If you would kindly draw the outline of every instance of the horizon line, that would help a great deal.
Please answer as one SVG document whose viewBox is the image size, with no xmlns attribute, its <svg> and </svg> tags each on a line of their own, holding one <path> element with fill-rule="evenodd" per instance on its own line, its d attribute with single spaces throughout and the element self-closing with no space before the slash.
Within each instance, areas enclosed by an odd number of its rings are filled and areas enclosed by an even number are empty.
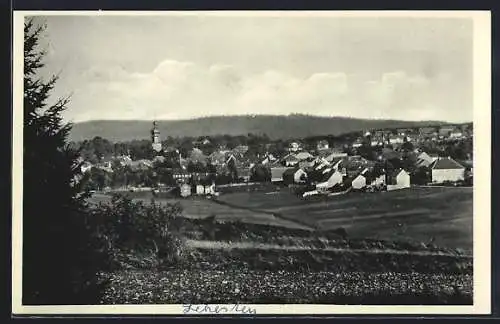
<svg viewBox="0 0 500 324">
<path fill-rule="evenodd" d="M 175 119 L 166 119 L 158 118 L 144 119 L 140 118 L 134 119 L 90 119 L 75 121 L 68 120 L 73 124 L 78 124 L 92 122 L 143 122 L 164 121 L 171 122 L 194 121 L 204 119 L 216 118 L 247 117 L 296 117 L 298 116 L 322 119 L 348 119 L 355 120 L 378 121 L 414 122 L 444 123 L 451 124 L 461 124 L 472 123 L 472 120 L 457 121 L 441 120 L 427 120 L 423 119 L 419 120 L 402 119 L 392 118 L 367 118 L 347 116 L 337 116 L 317 115 L 302 113 L 278 114 L 255 114 L 250 113 L 246 114 L 216 115 L 211 115 L 188 118 L 190 117 Z"/>
</svg>

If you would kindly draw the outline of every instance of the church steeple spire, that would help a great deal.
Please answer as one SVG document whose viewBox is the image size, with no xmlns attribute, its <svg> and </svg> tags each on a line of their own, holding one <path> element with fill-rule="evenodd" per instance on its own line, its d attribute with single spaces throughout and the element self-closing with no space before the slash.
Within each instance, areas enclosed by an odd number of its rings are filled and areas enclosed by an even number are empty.
<svg viewBox="0 0 500 324">
<path fill-rule="evenodd" d="M 155 121 L 153 121 L 153 127 L 151 131 L 152 147 L 153 150 L 157 152 L 159 152 L 162 150 L 162 146 L 160 137 L 160 133 L 157 127 L 157 122 Z"/>
</svg>

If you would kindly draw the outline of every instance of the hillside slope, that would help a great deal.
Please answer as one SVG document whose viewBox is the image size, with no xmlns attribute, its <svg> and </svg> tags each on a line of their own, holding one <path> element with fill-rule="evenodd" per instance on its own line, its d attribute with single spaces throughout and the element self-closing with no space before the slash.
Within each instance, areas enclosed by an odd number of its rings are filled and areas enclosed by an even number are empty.
<svg viewBox="0 0 500 324">
<path fill-rule="evenodd" d="M 226 134 L 231 135 L 245 135 L 249 133 L 260 134 L 267 134 L 271 139 L 283 138 L 281 139 L 298 138 L 317 135 L 338 135 L 344 133 L 376 128 L 389 128 L 444 124 L 444 122 L 430 121 L 408 121 L 359 119 L 340 117 L 321 117 L 301 115 L 277 116 L 263 115 L 255 116 L 227 116 L 207 117 L 188 120 L 158 121 L 158 127 L 163 138 L 170 136 L 174 137 L 189 136 L 197 137 Z M 76 123 L 70 135 L 70 140 L 78 141 L 99 136 L 112 141 L 127 141 L 135 139 L 145 139 L 149 138 L 152 121 L 139 120 L 135 121 L 101 120 Z"/>
</svg>

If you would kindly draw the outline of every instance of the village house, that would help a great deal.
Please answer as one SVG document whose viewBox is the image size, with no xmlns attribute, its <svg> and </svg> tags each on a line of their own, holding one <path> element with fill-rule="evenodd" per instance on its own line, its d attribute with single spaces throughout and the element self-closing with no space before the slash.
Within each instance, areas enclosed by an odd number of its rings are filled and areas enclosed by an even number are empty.
<svg viewBox="0 0 500 324">
<path fill-rule="evenodd" d="M 449 135 L 456 129 L 452 126 L 443 126 L 439 128 L 439 130 L 438 135 L 444 137 L 449 137 Z"/>
<path fill-rule="evenodd" d="M 295 153 L 295 157 L 300 161 L 306 160 L 314 157 L 308 152 L 302 151 L 304 152 L 300 152 L 296 154 Z"/>
<path fill-rule="evenodd" d="M 375 173 L 374 169 L 370 167 L 371 168 L 366 168 L 359 174 L 352 179 L 351 185 L 354 190 L 360 190 L 369 187 L 380 187 L 385 185 L 386 175 L 382 172 Z"/>
<path fill-rule="evenodd" d="M 290 152 L 296 152 L 300 150 L 301 149 L 301 145 L 297 142 L 292 142 L 289 144 L 289 148 L 288 148 Z"/>
<path fill-rule="evenodd" d="M 393 145 L 403 144 L 404 142 L 404 137 L 400 135 L 396 135 L 398 136 L 393 136 L 389 137 L 388 142 Z"/>
<path fill-rule="evenodd" d="M 373 147 L 378 146 L 383 146 L 384 144 L 384 140 L 383 136 L 373 136 L 371 139 L 370 145 Z"/>
<path fill-rule="evenodd" d="M 275 166 L 270 168 L 271 174 L 271 182 L 282 182 L 283 180 L 283 175 L 286 170 L 291 169 L 286 167 L 280 166 Z"/>
<path fill-rule="evenodd" d="M 212 164 L 217 166 L 218 165 L 222 165 L 225 163 L 226 159 L 226 154 L 222 152 L 218 151 L 216 151 L 211 154 L 210 154 L 208 158 L 211 163 Z"/>
<path fill-rule="evenodd" d="M 362 172 L 351 181 L 351 185 L 354 190 L 360 190 L 366 187 L 367 183 L 367 178 L 368 168 L 365 168 Z"/>
<path fill-rule="evenodd" d="M 197 185 L 196 186 L 196 194 L 199 195 L 204 195 L 205 191 L 205 187 L 203 185 L 199 184 Z"/>
<path fill-rule="evenodd" d="M 291 167 L 296 166 L 299 162 L 300 160 L 294 155 L 296 154 L 289 154 L 283 158 L 283 164 L 286 166 Z"/>
<path fill-rule="evenodd" d="M 191 172 L 190 174 L 192 182 L 193 181 L 198 182 L 202 182 L 209 178 L 212 174 L 208 172 Z"/>
<path fill-rule="evenodd" d="M 283 174 L 283 182 L 286 184 L 299 183 L 304 183 L 307 179 L 307 174 L 303 169 L 297 168 L 290 168 L 284 171 Z"/>
<path fill-rule="evenodd" d="M 277 159 L 272 155 L 274 154 L 267 153 L 266 154 L 262 160 L 259 162 L 264 165 L 272 163 L 276 161 Z"/>
<path fill-rule="evenodd" d="M 311 156 L 311 157 L 308 158 L 304 160 L 301 160 L 298 165 L 300 169 L 307 169 L 313 167 L 315 164 L 315 158 Z"/>
<path fill-rule="evenodd" d="M 386 177 L 385 173 L 380 173 L 378 176 L 372 173 L 370 179 L 367 179 L 367 185 L 374 186 L 384 186 L 386 183 Z"/>
<path fill-rule="evenodd" d="M 348 158 L 344 158 L 346 157 L 342 158 L 337 158 L 331 161 L 330 164 L 332 168 L 332 169 L 339 170 L 345 169 L 351 165 L 350 161 L 352 161 Z"/>
<path fill-rule="evenodd" d="M 331 165 L 331 163 L 324 158 L 320 157 L 317 157 L 314 161 L 314 163 L 313 168 L 317 170 Z"/>
<path fill-rule="evenodd" d="M 249 148 L 248 145 L 240 145 L 236 146 L 233 150 L 233 152 L 243 155 L 244 154 L 248 151 Z"/>
<path fill-rule="evenodd" d="M 303 170 L 305 169 L 300 168 L 296 170 L 294 174 L 294 182 L 296 183 L 300 183 L 304 182 L 307 178 L 307 173 Z"/>
<path fill-rule="evenodd" d="M 324 171 L 326 171 L 324 175 L 323 181 L 320 182 L 316 184 L 316 190 L 320 192 L 322 192 L 326 191 L 343 182 L 344 174 L 340 171 L 336 169 L 330 168 L 329 168 Z"/>
<path fill-rule="evenodd" d="M 353 148 L 358 148 L 362 146 L 363 146 L 363 140 L 359 138 L 355 140 L 352 145 Z"/>
<path fill-rule="evenodd" d="M 406 141 L 409 142 L 413 142 L 415 143 L 419 141 L 420 139 L 419 135 L 417 134 L 410 134 L 406 136 Z"/>
<path fill-rule="evenodd" d="M 419 133 L 422 135 L 436 135 L 436 129 L 433 127 L 423 127 L 419 129 Z"/>
<path fill-rule="evenodd" d="M 339 150 L 334 150 L 332 153 L 325 158 L 327 160 L 325 161 L 331 162 L 336 159 L 346 157 L 348 156 L 348 154 Z"/>
<path fill-rule="evenodd" d="M 452 139 L 459 139 L 465 136 L 463 134 L 459 129 L 456 129 L 450 133 L 449 136 Z"/>
<path fill-rule="evenodd" d="M 318 140 L 317 146 L 317 150 L 320 151 L 329 149 L 329 145 L 328 141 L 324 140 L 320 140 L 319 142 Z"/>
<path fill-rule="evenodd" d="M 186 171 L 187 170 L 181 169 L 176 169 L 172 171 L 172 176 L 176 182 L 186 182 L 191 178 L 191 174 Z"/>
<path fill-rule="evenodd" d="M 230 165 L 231 161 L 235 166 L 238 162 L 238 161 L 234 154 L 231 153 L 226 156 L 226 158 L 227 158 L 225 162 L 226 165 Z"/>
<path fill-rule="evenodd" d="M 92 169 L 93 165 L 90 162 L 86 161 L 84 162 L 83 162 L 80 168 L 81 168 L 81 172 L 84 173 L 88 172 Z"/>
<path fill-rule="evenodd" d="M 419 167 L 429 167 L 434 161 L 438 159 L 438 155 L 436 154 L 429 154 L 425 152 L 421 152 L 417 157 L 416 166 Z"/>
<path fill-rule="evenodd" d="M 197 184 L 196 187 L 196 194 L 199 195 L 214 195 L 215 193 L 215 185 L 213 182 L 211 185 L 207 185 Z"/>
<path fill-rule="evenodd" d="M 407 128 L 399 128 L 401 129 L 397 129 L 397 133 L 398 135 L 403 137 L 410 133 L 411 133 L 412 130 Z"/>
<path fill-rule="evenodd" d="M 386 175 L 386 179 L 387 189 L 389 191 L 402 189 L 411 187 L 410 186 L 410 175 L 403 169 L 397 168 L 399 169 L 394 170 L 390 173 Z"/>
<path fill-rule="evenodd" d="M 440 158 L 433 162 L 431 166 L 431 181 L 434 183 L 441 183 L 449 181 L 454 182 L 464 180 L 465 176 L 465 167 L 449 157 L 447 158 Z"/>
<path fill-rule="evenodd" d="M 185 183 L 180 185 L 180 195 L 185 198 L 191 195 L 192 191 L 192 187 L 188 184 Z"/>
<path fill-rule="evenodd" d="M 364 167 L 369 166 L 370 166 L 374 163 L 371 161 L 370 161 L 363 157 L 359 155 L 353 155 L 346 158 L 342 158 L 341 160 L 350 165 L 359 165 Z"/>
</svg>

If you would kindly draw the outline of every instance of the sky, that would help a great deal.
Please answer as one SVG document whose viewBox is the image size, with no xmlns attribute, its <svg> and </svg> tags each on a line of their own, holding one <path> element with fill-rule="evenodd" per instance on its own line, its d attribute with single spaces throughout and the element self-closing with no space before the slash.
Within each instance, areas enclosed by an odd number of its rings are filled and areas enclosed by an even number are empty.
<svg viewBox="0 0 500 324">
<path fill-rule="evenodd" d="M 41 46 L 47 50 L 43 75 L 60 74 L 53 97 L 71 95 L 71 101 L 65 114 L 67 121 L 136 119 L 153 120 L 187 119 L 212 115 L 270 114 L 286 115 L 293 113 L 327 116 L 413 120 L 439 120 L 457 122 L 471 121 L 473 116 L 472 87 L 472 20 L 465 18 L 432 18 L 289 16 L 212 16 L 208 15 L 170 16 L 47 16 L 42 18 L 47 27 Z"/>
</svg>

